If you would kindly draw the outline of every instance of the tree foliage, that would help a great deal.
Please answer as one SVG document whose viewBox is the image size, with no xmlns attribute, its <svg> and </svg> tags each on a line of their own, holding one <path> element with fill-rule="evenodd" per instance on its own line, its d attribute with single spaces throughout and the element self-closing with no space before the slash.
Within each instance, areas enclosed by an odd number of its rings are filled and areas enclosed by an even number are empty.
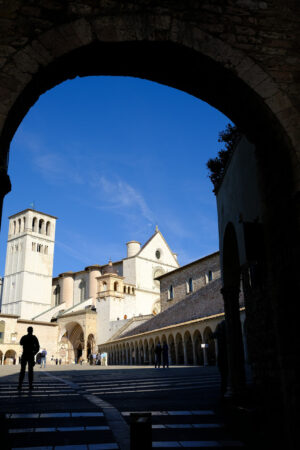
<svg viewBox="0 0 300 450">
<path fill-rule="evenodd" d="M 241 133 L 236 126 L 229 123 L 224 130 L 219 133 L 218 142 L 225 144 L 223 148 L 218 152 L 218 157 L 209 159 L 207 163 L 207 167 L 210 172 L 209 177 L 212 182 L 214 187 L 213 192 L 216 192 L 223 178 L 227 164 L 241 136 Z"/>
</svg>

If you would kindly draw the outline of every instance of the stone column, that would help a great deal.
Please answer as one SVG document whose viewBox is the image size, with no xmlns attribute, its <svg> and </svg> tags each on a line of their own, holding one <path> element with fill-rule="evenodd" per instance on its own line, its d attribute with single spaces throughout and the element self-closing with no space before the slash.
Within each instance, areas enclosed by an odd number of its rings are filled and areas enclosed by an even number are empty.
<svg viewBox="0 0 300 450">
<path fill-rule="evenodd" d="M 226 329 L 227 341 L 228 367 L 228 381 L 233 397 L 243 393 L 245 386 L 245 374 L 244 357 L 242 333 L 241 327 L 239 305 L 239 293 L 240 291 L 238 286 L 231 287 L 225 287 L 220 290 L 223 296 L 224 302 Z"/>
<path fill-rule="evenodd" d="M 178 346 L 176 345 L 176 341 L 174 344 L 175 350 L 175 364 L 178 365 Z"/>
<path fill-rule="evenodd" d="M 66 272 L 59 275 L 59 283 L 61 291 L 61 302 L 65 302 L 66 304 L 66 309 L 67 309 L 73 306 L 73 293 L 74 285 L 73 272 Z"/>
<path fill-rule="evenodd" d="M 216 338 L 214 341 L 215 342 L 215 346 L 216 360 L 216 364 L 217 366 L 218 356 L 218 350 L 219 352 L 218 346 L 218 342 Z"/>
<path fill-rule="evenodd" d="M 100 266 L 96 265 L 92 266 L 90 266 L 84 269 L 89 272 L 89 285 L 88 298 L 92 298 L 93 300 L 93 305 L 97 304 L 96 303 L 97 293 L 97 277 L 101 276 Z"/>
<path fill-rule="evenodd" d="M 196 352 L 195 343 L 193 339 L 192 338 L 192 343 L 193 359 L 193 365 L 197 365 L 197 359 Z"/>
<path fill-rule="evenodd" d="M 206 343 L 202 344 L 204 345 L 203 348 L 203 354 L 204 366 L 208 366 L 207 350 Z"/>
<path fill-rule="evenodd" d="M 183 341 L 183 345 L 184 361 L 184 365 L 188 365 L 187 353 L 186 344 L 186 343 L 187 342 Z"/>
</svg>

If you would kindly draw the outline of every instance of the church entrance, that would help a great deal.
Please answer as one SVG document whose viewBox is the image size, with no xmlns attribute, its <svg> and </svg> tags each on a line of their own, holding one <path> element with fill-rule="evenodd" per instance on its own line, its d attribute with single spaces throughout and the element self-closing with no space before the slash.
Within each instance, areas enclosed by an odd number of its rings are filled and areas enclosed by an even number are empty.
<svg viewBox="0 0 300 450">
<path fill-rule="evenodd" d="M 84 332 L 82 327 L 79 323 L 75 322 L 70 322 L 65 325 L 65 333 L 64 333 L 60 343 L 61 351 L 65 355 L 66 363 L 69 364 L 81 362 L 84 358 Z"/>
</svg>

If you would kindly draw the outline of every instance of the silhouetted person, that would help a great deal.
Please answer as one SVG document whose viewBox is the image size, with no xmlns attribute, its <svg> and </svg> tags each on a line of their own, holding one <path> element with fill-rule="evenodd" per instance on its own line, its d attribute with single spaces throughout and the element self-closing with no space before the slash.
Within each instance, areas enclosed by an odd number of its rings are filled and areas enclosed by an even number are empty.
<svg viewBox="0 0 300 450">
<path fill-rule="evenodd" d="M 218 324 L 216 330 L 213 334 L 213 337 L 217 339 L 218 353 L 217 362 L 221 378 L 221 394 L 223 397 L 226 392 L 227 388 L 228 376 L 228 361 L 227 348 L 226 325 L 225 320 L 224 320 Z"/>
<path fill-rule="evenodd" d="M 155 348 L 155 369 L 156 367 L 160 368 L 161 362 L 161 358 L 162 348 L 160 342 L 158 342 Z"/>
<path fill-rule="evenodd" d="M 23 347 L 23 351 L 21 359 L 21 369 L 19 377 L 19 383 L 18 387 L 19 391 L 22 387 L 22 385 L 25 375 L 26 365 L 28 362 L 28 371 L 29 389 L 33 389 L 33 368 L 35 364 L 34 357 L 38 352 L 40 347 L 37 337 L 33 335 L 33 328 L 28 326 L 27 330 L 28 334 L 23 336 L 20 341 L 20 343 Z"/>
<path fill-rule="evenodd" d="M 168 369 L 169 365 L 169 352 L 168 345 L 165 341 L 163 344 L 162 352 L 163 362 L 163 368 L 167 367 Z"/>
</svg>

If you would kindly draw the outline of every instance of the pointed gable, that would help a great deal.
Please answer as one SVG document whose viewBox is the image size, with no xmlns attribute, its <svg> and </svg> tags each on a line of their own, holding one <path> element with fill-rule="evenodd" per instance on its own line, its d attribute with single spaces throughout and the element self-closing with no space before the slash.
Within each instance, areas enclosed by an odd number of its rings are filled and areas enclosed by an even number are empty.
<svg viewBox="0 0 300 450">
<path fill-rule="evenodd" d="M 143 246 L 140 251 L 136 256 L 139 257 L 154 261 L 158 263 L 165 264 L 178 268 L 179 266 L 177 260 L 163 236 L 161 232 L 157 228 L 155 232 L 152 236 Z"/>
</svg>

